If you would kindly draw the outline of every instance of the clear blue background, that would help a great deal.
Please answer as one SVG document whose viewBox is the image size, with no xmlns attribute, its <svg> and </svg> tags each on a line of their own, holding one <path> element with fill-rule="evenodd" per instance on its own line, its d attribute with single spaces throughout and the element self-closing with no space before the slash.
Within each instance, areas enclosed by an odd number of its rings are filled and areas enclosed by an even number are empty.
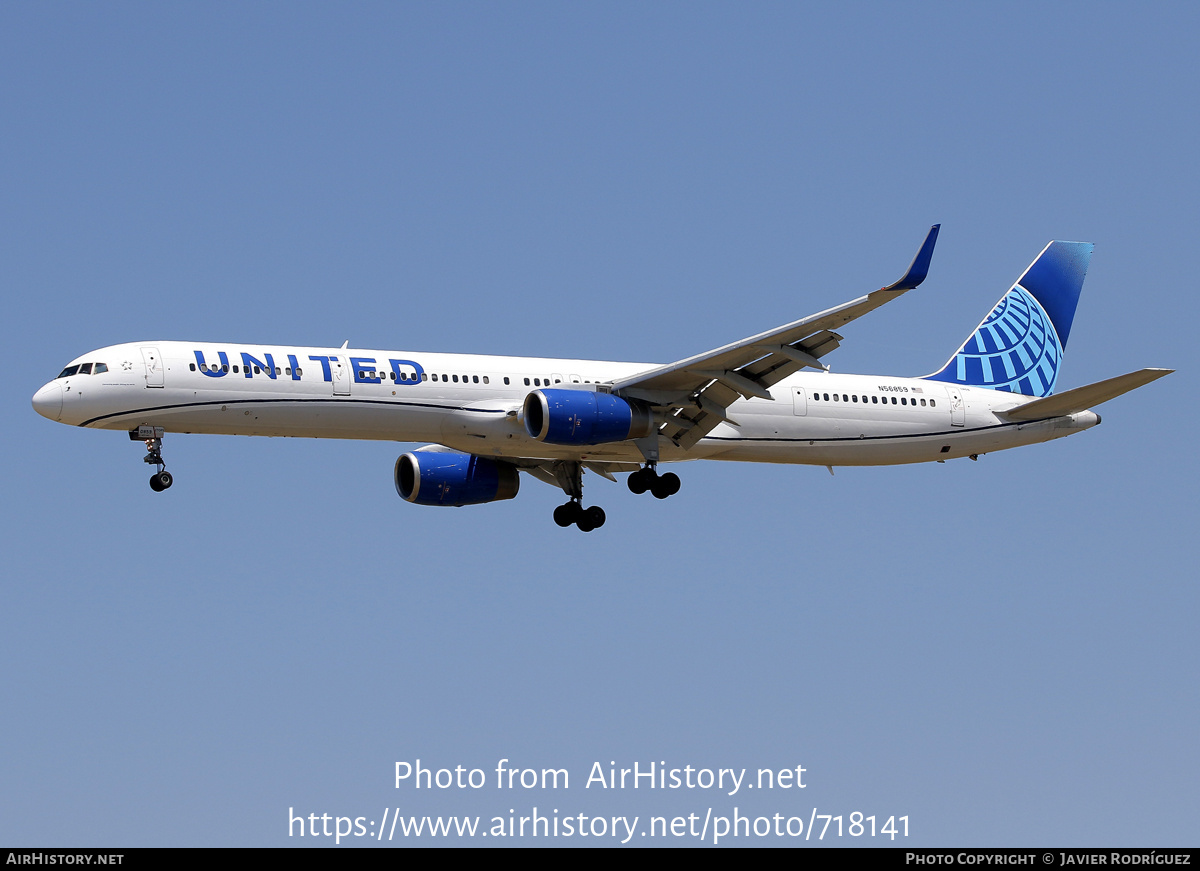
<svg viewBox="0 0 1200 871">
<path fill-rule="evenodd" d="M 378 818 L 385 806 L 416 814 L 599 813 L 665 815 L 696 813 L 909 815 L 912 845 L 1195 845 L 1200 827 L 1196 503 L 1197 11 L 1186 4 L 218 4 L 6 4 L 0 8 L 0 288 L 4 301 L 2 597 L 0 615 L 0 843 L 38 845 L 288 845 L 287 810 Z M 1055 443 L 939 465 L 861 470 L 703 463 L 681 467 L 682 493 L 663 503 L 589 476 L 588 499 L 607 508 L 608 525 L 587 536 L 550 522 L 562 494 L 527 477 L 516 501 L 450 511 L 403 504 L 390 481 L 398 444 L 168 435 L 171 492 L 151 494 L 140 448 L 123 434 L 58 427 L 31 411 L 29 397 L 70 359 L 98 346 L 149 339 L 301 344 L 662 361 L 678 359 L 850 299 L 896 279 L 931 223 L 944 223 L 929 279 L 918 291 L 847 328 L 835 371 L 916 375 L 936 370 L 1049 239 L 1097 243 L 1059 384 L 1063 389 L 1151 365 L 1178 373 L 1103 407 L 1103 426 Z M 582 789 L 590 764 L 806 768 L 807 790 L 719 794 Z M 569 768 L 566 793 L 392 789 L 394 762 L 419 758 L 428 766 Z"/>
</svg>

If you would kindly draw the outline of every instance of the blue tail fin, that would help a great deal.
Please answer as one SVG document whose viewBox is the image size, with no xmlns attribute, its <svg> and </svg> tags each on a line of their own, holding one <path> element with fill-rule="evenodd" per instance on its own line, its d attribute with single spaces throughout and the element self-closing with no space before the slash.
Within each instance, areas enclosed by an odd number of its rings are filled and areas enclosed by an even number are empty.
<svg viewBox="0 0 1200 871">
<path fill-rule="evenodd" d="M 929 379 L 1041 397 L 1052 395 L 1093 248 L 1091 243 L 1052 241 L 1047 246 L 940 371 L 925 377 Z"/>
</svg>

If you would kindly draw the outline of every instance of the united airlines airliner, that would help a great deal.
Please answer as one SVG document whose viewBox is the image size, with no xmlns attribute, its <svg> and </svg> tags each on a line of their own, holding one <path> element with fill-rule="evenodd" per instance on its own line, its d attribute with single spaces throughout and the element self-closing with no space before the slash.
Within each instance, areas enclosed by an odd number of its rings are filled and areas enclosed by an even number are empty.
<svg viewBox="0 0 1200 871">
<path fill-rule="evenodd" d="M 699 459 L 836 466 L 937 462 L 1056 439 L 1092 427 L 1101 420 L 1090 408 L 1174 371 L 1148 368 L 1056 394 L 1060 365 L 1093 246 L 1082 242 L 1051 241 L 940 370 L 920 378 L 832 374 L 822 360 L 844 340 L 836 330 L 918 286 L 927 275 L 939 226 L 933 226 L 901 280 L 855 300 L 731 344 L 666 365 L 561 359 L 149 340 L 109 346 L 74 359 L 32 397 L 35 410 L 51 420 L 86 428 L 122 430 L 146 445 L 152 490 L 165 491 L 174 482 L 162 456 L 166 432 L 381 440 L 430 443 L 399 456 L 393 471 L 399 496 L 419 505 L 467 506 L 515 497 L 522 472 L 562 489 L 569 500 L 554 510 L 555 523 L 590 531 L 605 524 L 603 508 L 583 505 L 584 470 L 612 481 L 626 472 L 629 490 L 665 499 L 681 488 L 677 474 L 659 471 L 660 464 Z"/>
</svg>

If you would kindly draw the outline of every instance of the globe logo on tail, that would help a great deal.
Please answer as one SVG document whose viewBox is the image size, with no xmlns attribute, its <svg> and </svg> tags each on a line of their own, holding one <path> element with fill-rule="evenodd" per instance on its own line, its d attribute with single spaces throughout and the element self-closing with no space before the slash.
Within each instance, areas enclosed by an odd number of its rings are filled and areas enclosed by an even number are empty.
<svg viewBox="0 0 1200 871">
<path fill-rule="evenodd" d="M 1053 392 L 1062 358 L 1062 347 L 1048 315 L 1035 298 L 1019 285 L 1015 285 L 996 306 L 955 357 L 956 380 L 1000 390 L 1035 396 L 1047 396 Z"/>
</svg>

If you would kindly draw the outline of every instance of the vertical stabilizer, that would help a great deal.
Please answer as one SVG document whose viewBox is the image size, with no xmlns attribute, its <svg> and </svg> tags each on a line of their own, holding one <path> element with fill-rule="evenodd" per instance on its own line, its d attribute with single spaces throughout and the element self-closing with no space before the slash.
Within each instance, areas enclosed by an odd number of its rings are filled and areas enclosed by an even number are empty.
<svg viewBox="0 0 1200 871">
<path fill-rule="evenodd" d="M 1051 241 L 942 369 L 927 379 L 1042 397 L 1052 395 L 1093 248 L 1092 243 Z"/>
</svg>

